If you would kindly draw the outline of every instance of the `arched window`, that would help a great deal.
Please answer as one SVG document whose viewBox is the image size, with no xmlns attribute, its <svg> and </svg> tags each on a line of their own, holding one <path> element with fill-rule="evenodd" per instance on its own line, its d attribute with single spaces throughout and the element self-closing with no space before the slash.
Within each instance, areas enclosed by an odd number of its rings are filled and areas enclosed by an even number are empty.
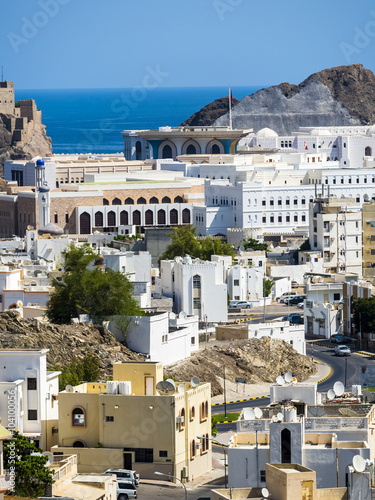
<svg viewBox="0 0 375 500">
<path fill-rule="evenodd" d="M 151 210 L 147 210 L 145 213 L 145 224 L 148 225 L 153 225 L 153 211 Z"/>
<path fill-rule="evenodd" d="M 180 196 L 176 196 L 174 199 L 174 203 L 181 203 L 183 202 L 183 198 Z"/>
<path fill-rule="evenodd" d="M 190 412 L 190 418 L 192 421 L 195 417 L 195 408 L 193 405 Z"/>
<path fill-rule="evenodd" d="M 165 196 L 164 198 L 163 196 L 162 203 L 171 203 L 171 199 L 167 196 Z"/>
<path fill-rule="evenodd" d="M 109 211 L 107 215 L 107 223 L 108 227 L 115 227 L 116 225 L 116 215 L 114 211 Z"/>
<path fill-rule="evenodd" d="M 158 197 L 157 199 L 154 195 L 149 201 L 150 204 L 158 204 L 159 202 Z"/>
<path fill-rule="evenodd" d="M 201 289 L 201 279 L 200 275 L 194 275 L 193 278 L 193 289 Z"/>
<path fill-rule="evenodd" d="M 109 202 L 108 199 L 104 198 L 103 199 L 103 205 L 107 206 L 108 204 L 109 206 Z"/>
<path fill-rule="evenodd" d="M 162 159 L 166 159 L 174 157 L 173 156 L 172 154 L 172 150 L 171 146 L 167 144 L 167 145 L 164 146 L 162 150 Z"/>
<path fill-rule="evenodd" d="M 210 450 L 209 449 L 209 435 L 210 434 L 206 433 L 206 451 Z"/>
<path fill-rule="evenodd" d="M 196 444 L 194 438 L 191 442 L 191 460 L 193 460 L 196 454 Z"/>
<path fill-rule="evenodd" d="M 132 198 L 128 197 L 127 199 L 126 197 L 125 204 L 126 205 L 132 205 L 134 204 L 134 200 Z"/>
<path fill-rule="evenodd" d="M 133 225 L 140 226 L 141 224 L 141 214 L 139 210 L 135 210 L 133 213 Z"/>
<path fill-rule="evenodd" d="M 112 205 L 121 205 L 121 200 L 118 198 L 114 198 L 112 201 Z"/>
<path fill-rule="evenodd" d="M 208 401 L 206 401 L 205 404 L 205 418 L 208 418 Z"/>
<path fill-rule="evenodd" d="M 162 210 L 162 209 L 157 212 L 157 221 L 158 225 L 165 225 L 166 223 L 166 215 L 165 210 Z"/>
<path fill-rule="evenodd" d="M 372 148 L 368 146 L 368 147 L 365 148 L 365 156 L 372 156 Z"/>
<path fill-rule="evenodd" d="M 72 426 L 76 426 L 85 427 L 86 425 L 86 416 L 85 411 L 82 407 L 78 406 L 73 409 L 72 414 Z"/>
<path fill-rule="evenodd" d="M 140 197 L 139 199 L 138 197 L 137 204 L 146 204 L 146 201 L 144 197 Z"/>
<path fill-rule="evenodd" d="M 120 214 L 120 225 L 128 225 L 129 223 L 128 211 L 127 213 L 124 209 Z"/>
<path fill-rule="evenodd" d="M 213 144 L 211 151 L 211 154 L 220 154 L 220 148 L 217 144 Z"/>
<path fill-rule="evenodd" d="M 274 206 L 274 199 L 272 196 L 270 199 L 270 204 L 269 202 L 270 206 Z"/>
<path fill-rule="evenodd" d="M 73 447 L 79 448 L 83 448 L 86 447 L 85 443 L 81 440 L 76 440 L 75 442 L 74 440 Z"/>
<path fill-rule="evenodd" d="M 190 224 L 190 210 L 186 208 L 186 209 L 183 210 L 182 215 L 182 223 L 189 224 Z"/>
<path fill-rule="evenodd" d="M 178 224 L 178 213 L 176 209 L 172 209 L 170 212 L 170 224 Z"/>
<path fill-rule="evenodd" d="M 296 196 L 295 195 L 294 200 L 293 202 L 296 207 L 298 204 L 298 197 Z"/>
<path fill-rule="evenodd" d="M 195 155 L 196 153 L 196 148 L 193 144 L 189 144 L 186 150 L 186 154 L 191 155 Z"/>
<path fill-rule="evenodd" d="M 284 463 L 291 463 L 291 432 L 290 430 L 285 428 L 281 432 L 281 462 Z"/>
<path fill-rule="evenodd" d="M 98 212 L 95 213 L 95 226 L 98 227 L 103 227 L 103 213 L 98 211 Z"/>
<path fill-rule="evenodd" d="M 138 161 L 142 159 L 142 146 L 140 141 L 137 141 L 136 144 L 136 160 Z"/>
<path fill-rule="evenodd" d="M 91 215 L 86 212 L 85 212 L 80 215 L 80 228 L 79 233 L 82 234 L 90 234 L 91 232 Z"/>
<path fill-rule="evenodd" d="M 180 425 L 180 430 L 184 428 L 185 426 L 185 408 L 182 408 L 180 413 L 180 417 L 181 416 L 183 420 Z"/>
</svg>

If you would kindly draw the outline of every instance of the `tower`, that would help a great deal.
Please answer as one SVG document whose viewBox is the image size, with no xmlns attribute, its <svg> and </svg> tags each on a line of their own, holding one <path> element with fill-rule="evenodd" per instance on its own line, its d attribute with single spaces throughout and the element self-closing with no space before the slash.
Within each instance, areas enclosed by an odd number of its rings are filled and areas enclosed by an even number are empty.
<svg viewBox="0 0 375 500">
<path fill-rule="evenodd" d="M 40 227 L 46 226 L 50 221 L 50 191 L 49 187 L 45 186 L 40 186 L 38 190 L 39 217 L 39 221 Z"/>
</svg>

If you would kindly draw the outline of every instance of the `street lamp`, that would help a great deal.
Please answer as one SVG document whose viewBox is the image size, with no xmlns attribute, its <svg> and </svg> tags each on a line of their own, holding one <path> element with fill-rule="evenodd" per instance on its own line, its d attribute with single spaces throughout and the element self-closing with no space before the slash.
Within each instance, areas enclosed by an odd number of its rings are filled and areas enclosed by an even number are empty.
<svg viewBox="0 0 375 500">
<path fill-rule="evenodd" d="M 171 475 L 163 473 L 156 471 L 155 470 L 154 474 L 159 476 L 163 476 L 175 479 L 179 481 L 182 485 L 184 487 L 185 493 L 185 500 L 187 500 L 188 499 L 187 494 L 186 486 L 185 485 L 178 477 Z"/>
<path fill-rule="evenodd" d="M 211 438 L 206 438 L 203 436 L 197 436 L 197 439 L 203 440 L 206 439 L 213 442 L 213 443 L 222 447 L 224 455 L 224 459 L 225 475 L 225 488 L 227 488 L 227 457 L 225 449 L 225 445 Z"/>
</svg>

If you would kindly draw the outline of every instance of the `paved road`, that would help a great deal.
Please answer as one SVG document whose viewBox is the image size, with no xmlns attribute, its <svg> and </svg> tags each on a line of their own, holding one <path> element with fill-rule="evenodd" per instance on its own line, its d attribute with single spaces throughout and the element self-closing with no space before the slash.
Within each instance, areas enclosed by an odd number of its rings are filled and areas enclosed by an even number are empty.
<svg viewBox="0 0 375 500">
<path fill-rule="evenodd" d="M 183 487 L 160 487 L 156 485 L 144 484 L 141 482 L 137 490 L 138 500 L 170 499 L 183 500 L 185 499 Z M 210 499 L 210 490 L 219 487 L 224 487 L 224 480 L 223 477 L 206 485 L 191 489 L 187 484 L 188 500 Z"/>
</svg>

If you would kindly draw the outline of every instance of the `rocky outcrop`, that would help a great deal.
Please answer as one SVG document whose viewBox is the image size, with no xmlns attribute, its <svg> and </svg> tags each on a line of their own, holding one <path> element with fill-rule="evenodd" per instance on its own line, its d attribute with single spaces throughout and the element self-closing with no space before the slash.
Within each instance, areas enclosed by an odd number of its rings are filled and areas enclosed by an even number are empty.
<svg viewBox="0 0 375 500">
<path fill-rule="evenodd" d="M 18 311 L 5 311 L 0 314 L 0 349 L 40 349 L 45 348 L 49 349 L 47 356 L 47 365 L 50 370 L 55 364 L 62 368 L 74 358 L 82 360 L 87 353 L 95 354 L 99 359 L 101 376 L 100 381 L 112 376 L 112 366 L 114 362 L 123 362 L 128 360 L 143 361 L 144 357 L 128 349 L 114 338 L 112 334 L 105 328 L 89 323 L 77 325 L 57 325 L 41 322 L 37 320 L 21 320 Z"/>
<path fill-rule="evenodd" d="M 330 126 L 367 125 L 375 123 L 375 76 L 371 71 L 358 64 L 347 66 L 342 66 L 324 70 L 310 76 L 299 85 L 285 83 L 260 90 L 252 95 L 244 97 L 233 109 L 232 115 L 234 128 L 253 128 L 255 132 L 263 128 L 269 128 L 275 131 L 280 135 L 288 135 L 297 130 L 301 126 Z M 228 122 L 228 112 L 213 121 L 207 119 L 204 125 L 225 126 Z"/>
<path fill-rule="evenodd" d="M 229 106 L 229 96 L 217 99 L 209 104 L 205 106 L 200 110 L 192 115 L 189 119 L 182 123 L 180 126 L 203 126 L 212 124 L 216 120 L 220 117 L 228 112 Z M 233 106 L 240 102 L 237 99 L 233 98 Z M 227 123 L 224 125 L 228 125 L 228 121 Z"/>
<path fill-rule="evenodd" d="M 277 376 L 288 371 L 294 373 L 299 381 L 303 381 L 317 371 L 311 359 L 299 354 L 286 342 L 263 337 L 262 339 L 240 340 L 232 340 L 228 343 L 217 343 L 213 346 L 194 353 L 191 357 L 164 369 L 164 376 L 172 377 L 177 381 L 191 380 L 192 376 L 198 376 L 203 382 L 211 382 L 212 397 L 223 393 L 223 366 L 225 366 L 227 379 L 233 381 L 237 378 L 246 378 L 249 384 L 266 383 L 274 383 Z"/>
</svg>

